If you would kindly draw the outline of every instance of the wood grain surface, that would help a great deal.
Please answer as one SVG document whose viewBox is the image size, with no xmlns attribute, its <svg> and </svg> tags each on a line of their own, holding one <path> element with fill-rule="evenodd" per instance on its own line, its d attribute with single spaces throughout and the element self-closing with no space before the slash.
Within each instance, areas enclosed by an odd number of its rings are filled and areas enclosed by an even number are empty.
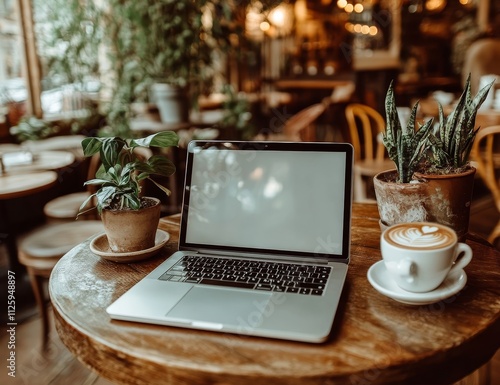
<svg viewBox="0 0 500 385">
<path fill-rule="evenodd" d="M 381 384 L 428 385 L 453 383 L 486 363 L 500 346 L 500 254 L 481 239 L 470 235 L 467 241 L 474 251 L 473 261 L 466 268 L 468 282 L 461 292 L 438 303 L 422 306 L 405 305 L 383 296 L 373 289 L 366 278 L 368 268 L 380 259 L 378 213 L 375 204 L 355 204 L 353 209 L 351 262 L 339 309 L 330 339 L 326 343 L 317 345 L 145 324 L 110 320 L 105 308 L 177 249 L 178 229 L 178 216 L 162 220 L 160 227 L 170 233 L 171 237 L 165 248 L 153 259 L 131 264 L 118 264 L 103 260 L 90 252 L 88 241 L 79 245 L 61 259 L 51 275 L 50 288 L 58 333 L 71 352 L 101 375 L 119 384 L 191 384 L 295 384 L 348 385 Z"/>
<path fill-rule="evenodd" d="M 53 171 L 45 171 L 41 172 L 36 172 L 23 174 L 11 173 L 0 175 L 0 200 L 6 200 L 25 196 L 37 193 L 41 191 L 46 190 L 56 184 L 58 175 Z"/>
</svg>

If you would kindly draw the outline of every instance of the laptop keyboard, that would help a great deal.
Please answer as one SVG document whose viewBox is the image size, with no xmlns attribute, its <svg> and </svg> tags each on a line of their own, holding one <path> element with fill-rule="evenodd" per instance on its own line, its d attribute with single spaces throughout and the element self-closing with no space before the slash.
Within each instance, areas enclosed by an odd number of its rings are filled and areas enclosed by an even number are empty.
<svg viewBox="0 0 500 385">
<path fill-rule="evenodd" d="M 307 265 L 289 263 L 271 262 L 224 258 L 193 255 L 187 255 L 180 260 L 159 278 L 161 280 L 230 287 L 268 291 L 294 293 L 306 295 L 322 295 L 331 271 L 331 266 Z"/>
</svg>

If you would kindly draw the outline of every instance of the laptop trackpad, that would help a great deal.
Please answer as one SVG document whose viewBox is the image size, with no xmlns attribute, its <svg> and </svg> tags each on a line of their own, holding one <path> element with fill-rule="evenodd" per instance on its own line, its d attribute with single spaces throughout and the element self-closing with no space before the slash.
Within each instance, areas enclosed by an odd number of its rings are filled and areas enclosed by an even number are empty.
<svg viewBox="0 0 500 385">
<path fill-rule="evenodd" d="M 238 290 L 217 289 L 213 288 L 194 286 L 167 314 L 168 318 L 190 322 L 195 326 L 199 323 L 213 323 L 212 328 L 222 328 L 223 325 L 247 325 L 252 319 L 261 319 L 272 294 L 265 292 L 253 292 Z"/>
</svg>

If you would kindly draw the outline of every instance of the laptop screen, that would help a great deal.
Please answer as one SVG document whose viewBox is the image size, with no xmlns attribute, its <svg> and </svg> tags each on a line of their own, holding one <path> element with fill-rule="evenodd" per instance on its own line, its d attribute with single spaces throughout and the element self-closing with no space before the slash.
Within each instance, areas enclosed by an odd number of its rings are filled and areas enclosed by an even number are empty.
<svg viewBox="0 0 500 385">
<path fill-rule="evenodd" d="M 210 249 L 319 257 L 324 256 L 347 259 L 349 253 L 352 176 L 352 148 L 349 144 L 333 143 L 265 142 L 194 141 L 189 144 L 188 152 L 180 244 L 180 249 Z"/>
</svg>

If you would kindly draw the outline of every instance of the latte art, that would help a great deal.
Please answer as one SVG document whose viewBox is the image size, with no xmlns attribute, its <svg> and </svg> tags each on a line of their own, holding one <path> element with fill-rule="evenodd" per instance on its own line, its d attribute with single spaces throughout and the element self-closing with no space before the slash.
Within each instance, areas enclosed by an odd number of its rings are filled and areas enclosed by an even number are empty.
<svg viewBox="0 0 500 385">
<path fill-rule="evenodd" d="M 412 248 L 439 248 L 455 243 L 455 236 L 450 231 L 439 226 L 420 225 L 414 224 L 409 224 L 405 226 L 396 226 L 395 228 L 389 229 L 386 233 L 387 240 L 392 243 L 400 246 L 404 246 Z"/>
</svg>

